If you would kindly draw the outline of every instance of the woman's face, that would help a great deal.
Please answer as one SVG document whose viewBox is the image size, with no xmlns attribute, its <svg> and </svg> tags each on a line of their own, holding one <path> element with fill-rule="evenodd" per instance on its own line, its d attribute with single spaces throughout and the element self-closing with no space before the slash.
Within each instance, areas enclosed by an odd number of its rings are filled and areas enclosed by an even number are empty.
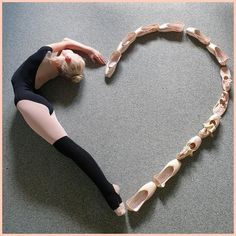
<svg viewBox="0 0 236 236">
<path fill-rule="evenodd" d="M 81 56 L 73 52 L 72 50 L 66 49 L 67 50 L 62 50 L 61 54 L 58 56 L 62 58 L 61 59 L 66 61 L 68 63 L 72 60 L 79 62 L 82 60 L 83 60 Z"/>
<path fill-rule="evenodd" d="M 59 72 L 57 73 L 63 73 L 66 71 L 67 71 L 66 73 L 71 75 L 72 74 L 81 74 L 85 65 L 85 63 L 82 57 L 71 50 L 69 50 L 65 49 L 67 50 L 62 50 L 58 56 L 53 57 L 50 61 L 51 65 Z"/>
</svg>

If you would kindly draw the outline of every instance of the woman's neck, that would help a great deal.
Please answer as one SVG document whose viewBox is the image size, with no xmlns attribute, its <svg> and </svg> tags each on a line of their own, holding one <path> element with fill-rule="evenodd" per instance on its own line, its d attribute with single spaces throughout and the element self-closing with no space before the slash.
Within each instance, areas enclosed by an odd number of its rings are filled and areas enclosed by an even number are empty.
<svg viewBox="0 0 236 236">
<path fill-rule="evenodd" d="M 35 88 L 38 89 L 44 85 L 44 84 L 50 80 L 51 80 L 57 77 L 59 74 L 56 66 L 48 60 L 44 60 L 40 65 L 37 72 L 35 80 Z"/>
</svg>

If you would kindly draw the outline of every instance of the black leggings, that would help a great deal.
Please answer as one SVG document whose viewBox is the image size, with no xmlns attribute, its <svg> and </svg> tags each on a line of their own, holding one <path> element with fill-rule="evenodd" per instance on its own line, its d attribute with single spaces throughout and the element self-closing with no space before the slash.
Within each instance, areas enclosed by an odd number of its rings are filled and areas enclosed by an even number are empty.
<svg viewBox="0 0 236 236">
<path fill-rule="evenodd" d="M 116 193 L 114 188 L 112 184 L 107 180 L 102 171 L 89 153 L 83 149 L 67 136 L 64 136 L 53 143 L 53 146 L 60 152 L 74 161 L 91 179 L 96 185 L 99 189 L 109 205 L 113 210 L 117 209 L 122 201 L 119 195 Z"/>
</svg>

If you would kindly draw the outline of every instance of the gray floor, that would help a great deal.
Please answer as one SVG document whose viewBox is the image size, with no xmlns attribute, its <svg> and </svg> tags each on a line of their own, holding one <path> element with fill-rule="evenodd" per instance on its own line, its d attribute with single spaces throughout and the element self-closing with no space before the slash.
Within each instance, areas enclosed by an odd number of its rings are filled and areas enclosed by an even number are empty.
<svg viewBox="0 0 236 236">
<path fill-rule="evenodd" d="M 129 213 L 124 217 L 118 219 L 108 207 L 97 189 L 83 173 L 72 162 L 61 155 L 29 128 L 16 110 L 13 103 L 13 92 L 10 81 L 12 74 L 25 58 L 43 45 L 60 40 L 67 36 L 94 47 L 101 51 L 107 58 L 126 34 L 142 25 L 180 21 L 184 22 L 187 27 L 197 27 L 212 38 L 212 42 L 220 46 L 231 58 L 228 65 L 233 70 L 233 3 L 184 3 L 180 4 L 102 3 L 61 4 L 57 3 L 3 3 L 3 145 L 3 229 L 4 233 L 233 233 L 233 147 L 232 143 L 233 129 L 233 95 L 232 90 L 227 112 L 213 138 L 206 138 L 193 158 L 186 159 L 179 172 L 163 189 L 159 190 L 141 209 L 139 213 Z M 53 103 L 59 120 L 73 139 L 93 155 L 111 182 L 120 184 L 122 197 L 125 201 L 142 185 L 151 180 L 153 174 L 158 173 L 168 161 L 172 160 L 190 138 L 195 135 L 212 113 L 212 109 L 221 94 L 221 79 L 219 73 L 219 67 L 214 57 L 195 40 L 179 33 L 163 33 L 150 35 L 137 40 L 122 58 L 110 83 L 106 83 L 104 76 L 104 67 L 93 66 L 89 62 L 85 72 L 85 80 L 78 86 L 64 80 L 58 80 L 48 83 L 41 92 Z"/>
</svg>

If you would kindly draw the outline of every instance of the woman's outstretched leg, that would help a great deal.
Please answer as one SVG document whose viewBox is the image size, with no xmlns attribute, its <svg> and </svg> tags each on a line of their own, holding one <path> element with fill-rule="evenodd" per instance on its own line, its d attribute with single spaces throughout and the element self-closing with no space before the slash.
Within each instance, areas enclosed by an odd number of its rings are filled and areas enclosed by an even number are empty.
<svg viewBox="0 0 236 236">
<path fill-rule="evenodd" d="M 54 111 L 51 116 L 48 109 L 45 105 L 39 103 L 28 100 L 22 100 L 17 103 L 18 109 L 29 126 L 38 134 L 57 149 L 60 152 L 74 161 L 90 178 L 97 186 L 103 195 L 110 207 L 115 211 L 117 215 L 123 215 L 125 212 L 125 208 L 120 197 L 118 193 L 118 189 L 117 185 L 112 185 L 106 178 L 102 171 L 97 164 L 90 154 L 82 148 L 71 139 L 70 139 L 65 131 L 58 121 Z"/>
<path fill-rule="evenodd" d="M 122 202 L 121 198 L 120 197 L 114 190 L 114 188 L 112 184 L 108 182 L 102 171 L 99 167 L 98 165 L 89 153 L 82 148 L 71 139 L 67 136 L 64 136 L 56 141 L 53 145 L 57 150 L 66 156 L 70 158 L 85 172 L 98 187 L 110 206 L 113 210 L 117 209 Z"/>
</svg>

